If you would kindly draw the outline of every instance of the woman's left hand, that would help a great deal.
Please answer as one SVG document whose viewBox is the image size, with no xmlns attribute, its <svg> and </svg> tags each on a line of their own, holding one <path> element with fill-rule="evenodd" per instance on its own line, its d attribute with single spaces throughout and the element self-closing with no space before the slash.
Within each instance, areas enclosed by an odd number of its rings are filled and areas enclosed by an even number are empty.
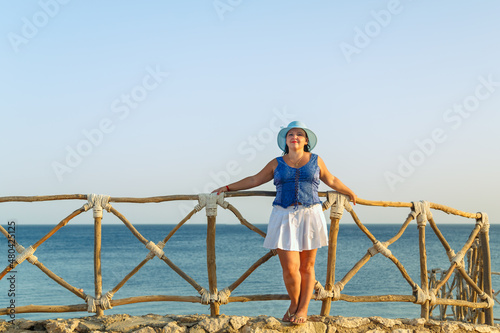
<svg viewBox="0 0 500 333">
<path fill-rule="evenodd" d="M 222 186 L 224 187 L 219 187 L 221 188 L 216 189 L 210 193 L 216 193 L 218 195 L 223 192 L 228 192 L 228 187 L 226 186 Z"/>
<path fill-rule="evenodd" d="M 356 206 L 357 195 L 353 192 L 352 191 L 349 195 L 350 198 L 354 206 L 355 204 Z"/>
</svg>

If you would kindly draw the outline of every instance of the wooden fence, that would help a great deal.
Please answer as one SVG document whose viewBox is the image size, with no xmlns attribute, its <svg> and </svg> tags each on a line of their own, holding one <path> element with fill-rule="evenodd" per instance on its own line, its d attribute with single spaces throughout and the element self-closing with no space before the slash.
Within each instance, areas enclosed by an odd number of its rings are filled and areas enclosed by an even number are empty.
<svg viewBox="0 0 500 333">
<path fill-rule="evenodd" d="M 26 260 L 37 267 L 54 281 L 83 300 L 83 304 L 71 305 L 25 305 L 16 307 L 16 313 L 50 312 L 71 312 L 86 311 L 102 315 L 106 309 L 132 303 L 167 301 L 209 304 L 212 316 L 219 315 L 220 306 L 232 302 L 287 300 L 289 296 L 276 294 L 236 296 L 230 295 L 252 272 L 275 255 L 276 251 L 270 251 L 248 268 L 245 273 L 230 285 L 219 291 L 217 283 L 215 240 L 217 205 L 232 212 L 243 226 L 265 238 L 265 233 L 247 221 L 238 210 L 224 199 L 234 197 L 275 196 L 275 192 L 261 191 L 239 191 L 220 194 L 180 195 L 150 197 L 146 198 L 112 197 L 101 195 L 68 195 L 0 197 L 0 202 L 31 202 L 61 200 L 87 200 L 85 204 L 68 215 L 43 237 L 31 246 L 25 248 L 15 240 L 5 228 L 0 226 L 0 231 L 19 254 L 1 273 L 0 280 L 10 271 Z M 330 226 L 326 281 L 324 285 L 317 281 L 313 298 L 322 302 L 321 315 L 326 316 L 330 314 L 332 302 L 340 300 L 350 302 L 411 302 L 421 307 L 421 317 L 428 319 L 434 308 L 439 307 L 442 319 L 447 307 L 452 308 L 456 319 L 493 325 L 493 307 L 488 216 L 484 213 L 470 213 L 426 201 L 403 202 L 374 201 L 358 199 L 359 205 L 390 207 L 405 207 L 409 209 L 409 213 L 399 230 L 391 239 L 382 242 L 376 238 L 360 220 L 345 196 L 336 192 L 321 192 L 320 196 L 326 198 L 322 209 L 330 209 Z M 93 209 L 94 225 L 94 277 L 95 293 L 90 295 L 71 285 L 42 264 L 34 254 L 37 248 L 75 217 L 89 209 Z M 101 268 L 101 221 L 103 209 L 115 215 L 150 252 L 146 257 L 111 290 L 103 294 Z M 195 214 L 204 209 L 207 216 L 206 254 L 208 275 L 208 289 L 202 286 L 172 262 L 162 249 L 172 236 Z M 109 203 L 156 203 L 179 200 L 197 200 L 198 204 L 158 244 L 147 239 L 119 212 Z M 122 286 L 150 260 L 157 256 L 195 289 L 199 295 L 191 296 L 160 295 L 138 296 L 120 299 L 112 299 Z M 399 270 L 411 289 L 408 295 L 353 296 L 341 293 L 344 287 L 367 262 L 378 253 L 388 258 Z M 366 253 L 347 273 L 340 281 L 335 282 L 336 251 L 339 226 L 344 210 L 349 213 L 357 226 L 373 244 Z M 419 235 L 420 281 L 416 282 L 410 277 L 405 268 L 387 247 L 399 240 L 412 220 L 417 220 Z M 475 224 L 466 243 L 455 253 L 439 229 L 432 216 L 431 209 L 475 220 Z M 436 271 L 427 268 L 426 228 L 427 222 L 440 241 L 451 265 L 438 276 Z M 453 274 L 460 279 L 460 287 L 468 292 L 452 293 L 450 285 Z M 0 315 L 9 315 L 9 307 L 0 309 Z M 475 315 L 464 315 L 467 311 Z M 471 258 L 470 251 L 476 251 Z M 467 258 L 468 268 L 464 263 Z"/>
</svg>

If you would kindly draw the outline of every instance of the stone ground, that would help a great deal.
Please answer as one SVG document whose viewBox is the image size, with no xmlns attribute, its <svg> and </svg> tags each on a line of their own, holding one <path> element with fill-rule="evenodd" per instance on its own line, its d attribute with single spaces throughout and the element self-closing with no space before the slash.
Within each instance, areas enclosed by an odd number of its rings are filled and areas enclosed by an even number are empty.
<svg viewBox="0 0 500 333">
<path fill-rule="evenodd" d="M 268 333 L 279 332 L 313 332 L 330 333 L 359 332 L 380 333 L 384 332 L 399 333 L 412 333 L 435 332 L 451 333 L 456 332 L 500 332 L 500 326 L 477 325 L 458 322 L 417 319 L 388 319 L 380 317 L 352 317 L 332 316 L 328 317 L 310 316 L 308 322 L 302 325 L 291 325 L 273 317 L 265 316 L 252 317 L 223 315 L 213 318 L 206 315 L 188 315 L 184 316 L 168 315 L 164 316 L 158 315 L 132 316 L 125 314 L 97 317 L 85 317 L 69 319 L 57 319 L 34 321 L 19 319 L 12 323 L 0 319 L 0 332 L 19 333 L 47 332 L 54 333 L 96 333 L 105 332 L 136 333 L 170 333 L 241 332 L 245 333 L 254 332 Z"/>
</svg>

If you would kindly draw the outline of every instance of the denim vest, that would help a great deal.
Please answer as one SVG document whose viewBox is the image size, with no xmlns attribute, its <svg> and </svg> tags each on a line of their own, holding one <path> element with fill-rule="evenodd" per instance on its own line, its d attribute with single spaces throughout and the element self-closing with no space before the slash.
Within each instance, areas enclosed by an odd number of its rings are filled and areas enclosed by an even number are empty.
<svg viewBox="0 0 500 333">
<path fill-rule="evenodd" d="M 274 171 L 274 183 L 277 193 L 273 205 L 277 205 L 286 208 L 292 205 L 300 203 L 305 206 L 311 206 L 322 202 L 319 199 L 318 192 L 319 182 L 320 184 L 319 176 L 320 170 L 317 161 L 317 155 L 312 153 L 309 162 L 300 168 L 295 168 L 288 166 L 282 157 L 277 157 L 278 165 Z"/>
</svg>

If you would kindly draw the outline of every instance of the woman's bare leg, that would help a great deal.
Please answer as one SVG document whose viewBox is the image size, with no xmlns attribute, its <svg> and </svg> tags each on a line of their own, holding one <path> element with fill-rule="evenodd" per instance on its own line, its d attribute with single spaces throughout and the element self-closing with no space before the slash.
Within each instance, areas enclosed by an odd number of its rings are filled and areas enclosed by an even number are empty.
<svg viewBox="0 0 500 333">
<path fill-rule="evenodd" d="M 300 252 L 296 251 L 288 251 L 280 249 L 277 249 L 278 254 L 282 268 L 283 274 L 283 278 L 287 292 L 290 298 L 290 305 L 287 314 L 294 315 L 299 305 L 299 299 L 301 291 L 301 287 L 302 283 L 301 281 L 300 266 Z"/>
<path fill-rule="evenodd" d="M 296 323 L 304 323 L 307 319 L 307 315 L 309 303 L 313 293 L 315 281 L 315 270 L 314 268 L 317 249 L 303 251 L 299 253 L 300 260 L 300 264 L 299 268 L 301 285 L 300 288 L 299 303 L 297 309 L 295 313 L 295 317 L 293 321 Z"/>
</svg>

